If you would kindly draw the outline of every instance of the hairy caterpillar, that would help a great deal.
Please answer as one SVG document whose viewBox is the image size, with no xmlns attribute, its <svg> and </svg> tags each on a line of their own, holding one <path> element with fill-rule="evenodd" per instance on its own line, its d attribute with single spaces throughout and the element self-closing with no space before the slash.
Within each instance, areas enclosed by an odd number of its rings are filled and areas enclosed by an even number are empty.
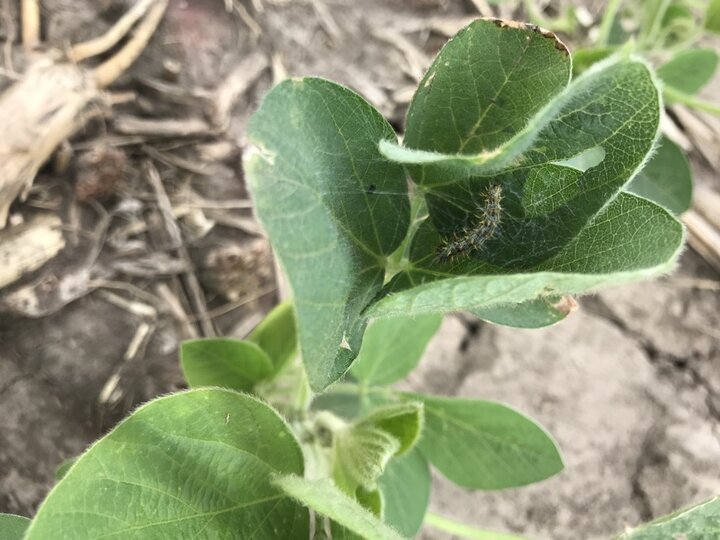
<svg viewBox="0 0 720 540">
<path fill-rule="evenodd" d="M 479 209 L 479 214 L 473 223 L 464 227 L 450 238 L 444 241 L 439 250 L 436 258 L 438 262 L 444 262 L 452 260 L 461 255 L 481 251 L 484 247 L 485 243 L 496 235 L 501 219 L 502 186 L 492 183 L 482 194 L 483 204 Z"/>
</svg>

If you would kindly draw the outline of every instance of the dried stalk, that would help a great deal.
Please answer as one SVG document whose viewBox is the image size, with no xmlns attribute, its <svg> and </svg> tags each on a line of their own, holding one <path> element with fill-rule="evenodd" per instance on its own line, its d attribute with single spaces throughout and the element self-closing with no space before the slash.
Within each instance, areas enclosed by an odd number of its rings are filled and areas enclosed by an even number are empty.
<svg viewBox="0 0 720 540">
<path fill-rule="evenodd" d="M 35 49 L 40 44 L 40 11 L 39 0 L 22 0 L 21 7 L 22 31 L 22 40 L 25 50 L 29 52 Z"/>
<path fill-rule="evenodd" d="M 120 51 L 93 70 L 85 70 L 75 64 L 62 61 L 57 53 L 50 53 L 33 63 L 23 78 L 0 96 L 0 218 L 0 230 L 6 225 L 10 205 L 19 196 L 24 197 L 40 168 L 62 142 L 69 138 L 86 123 L 94 107 L 104 101 L 102 90 L 119 77 L 140 55 L 157 27 L 167 6 L 168 0 L 141 0 L 133 10 L 115 26 L 124 31 L 129 20 L 136 20 L 142 8 L 146 8 L 146 17 L 138 25 L 135 33 Z M 23 30 L 23 36 L 26 43 L 32 42 L 36 20 L 32 12 L 38 2 L 23 2 L 23 14 L 28 14 Z M 90 50 L 97 51 L 101 48 L 91 41 L 89 46 L 78 45 L 76 54 L 79 59 Z M 105 39 L 104 44 L 112 43 L 114 39 Z M 112 28 L 109 32 L 113 38 L 115 32 Z"/>
</svg>

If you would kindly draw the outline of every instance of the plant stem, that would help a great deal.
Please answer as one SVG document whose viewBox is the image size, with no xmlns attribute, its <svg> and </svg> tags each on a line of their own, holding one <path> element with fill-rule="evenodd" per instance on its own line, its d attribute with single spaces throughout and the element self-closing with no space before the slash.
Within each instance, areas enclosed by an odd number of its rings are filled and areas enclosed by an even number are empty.
<svg viewBox="0 0 720 540">
<path fill-rule="evenodd" d="M 713 114 L 720 115 L 720 105 L 715 104 L 677 90 L 669 86 L 665 86 L 663 89 L 663 93 L 667 99 L 684 104 L 692 108 Z"/>
<path fill-rule="evenodd" d="M 524 538 L 516 535 L 505 533 L 501 533 L 483 530 L 478 529 L 436 514 L 428 513 L 425 517 L 424 523 L 435 528 L 441 530 L 473 540 L 525 540 Z"/>
<path fill-rule="evenodd" d="M 659 33 L 662 26 L 662 22 L 672 0 L 661 0 L 661 2 L 650 26 L 647 32 L 641 40 L 643 46 L 646 48 L 651 50 L 655 48 Z"/>
<path fill-rule="evenodd" d="M 597 43 L 596 45 L 598 48 L 607 46 L 614 22 L 620 7 L 622 0 L 609 0 L 609 1 L 606 7 L 605 13 L 602 19 Z"/>
</svg>

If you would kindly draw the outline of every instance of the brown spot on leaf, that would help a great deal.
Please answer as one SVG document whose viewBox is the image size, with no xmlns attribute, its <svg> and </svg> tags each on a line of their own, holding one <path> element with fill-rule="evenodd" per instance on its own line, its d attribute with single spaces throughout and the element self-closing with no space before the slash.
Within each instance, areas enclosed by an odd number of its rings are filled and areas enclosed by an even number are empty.
<svg viewBox="0 0 720 540">
<path fill-rule="evenodd" d="M 539 34 L 545 38 L 553 40 L 555 48 L 565 54 L 569 56 L 569 50 L 565 44 L 552 32 L 544 29 L 534 24 L 510 20 L 495 18 L 483 18 L 483 19 L 491 22 L 500 28 L 509 28 L 534 32 Z"/>
<path fill-rule="evenodd" d="M 574 297 L 567 295 L 562 297 L 559 301 L 553 304 L 553 308 L 562 313 L 567 315 L 574 311 L 578 308 L 578 304 Z"/>
</svg>

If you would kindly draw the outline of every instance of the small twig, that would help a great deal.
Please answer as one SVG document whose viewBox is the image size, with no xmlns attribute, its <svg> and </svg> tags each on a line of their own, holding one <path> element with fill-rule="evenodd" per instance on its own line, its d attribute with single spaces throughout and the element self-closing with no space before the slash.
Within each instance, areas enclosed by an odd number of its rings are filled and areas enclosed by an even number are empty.
<svg viewBox="0 0 720 540">
<path fill-rule="evenodd" d="M 373 35 L 379 39 L 397 48 L 404 56 L 407 66 L 407 72 L 415 81 L 419 82 L 422 78 L 431 61 L 428 56 L 403 35 L 393 30 L 380 28 L 373 30 Z"/>
<path fill-rule="evenodd" d="M 673 287 L 697 289 L 713 291 L 720 291 L 720 281 L 710 279 L 690 278 L 673 278 L 659 281 L 662 286 L 662 284 Z"/>
<path fill-rule="evenodd" d="M 703 187 L 698 187 L 695 189 L 694 204 L 694 208 L 708 221 L 717 229 L 720 230 L 720 194 L 713 190 Z"/>
<path fill-rule="evenodd" d="M 254 52 L 242 60 L 218 88 L 213 99 L 212 112 L 213 124 L 224 129 L 229 126 L 232 109 L 237 101 L 256 81 L 269 65 L 267 57 L 259 52 Z"/>
<path fill-rule="evenodd" d="M 22 0 L 21 7 L 22 33 L 22 39 L 23 45 L 26 51 L 31 51 L 35 49 L 40 42 L 40 11 L 39 0 Z"/>
<path fill-rule="evenodd" d="M 115 368 L 110 376 L 107 380 L 98 396 L 98 402 L 103 405 L 108 404 L 115 404 L 120 398 L 122 394 L 118 391 L 117 387 L 121 379 L 121 374 L 126 365 L 140 355 L 147 345 L 156 327 L 145 321 L 143 321 L 138 327 L 123 357 L 123 362 Z"/>
<path fill-rule="evenodd" d="M 201 198 L 197 198 L 192 201 L 178 203 L 178 207 L 189 208 L 193 208 L 217 210 L 248 209 L 253 207 L 251 200 L 247 199 L 211 200 Z"/>
<path fill-rule="evenodd" d="M 284 63 L 282 53 L 277 52 L 272 55 L 272 64 L 273 83 L 275 85 L 288 78 L 288 73 Z"/>
<path fill-rule="evenodd" d="M 99 296 L 108 302 L 134 315 L 150 319 L 157 319 L 157 310 L 150 305 L 125 299 L 123 297 L 108 291 L 98 291 L 98 296 Z"/>
<path fill-rule="evenodd" d="M 718 136 L 707 124 L 702 117 L 695 112 L 681 105 L 677 104 L 673 106 L 673 110 L 684 129 L 696 148 L 713 168 L 720 169 L 720 155 L 715 151 L 718 141 Z"/>
<path fill-rule="evenodd" d="M 277 286 L 273 285 L 260 289 L 254 293 L 243 297 L 235 301 L 231 302 L 207 312 L 210 317 L 214 319 L 231 312 L 245 305 L 277 290 Z M 191 317 L 191 320 L 201 320 L 201 316 L 198 315 Z"/>
<path fill-rule="evenodd" d="M 155 160 L 170 166 L 203 176 L 210 176 L 216 173 L 216 168 L 213 163 L 199 162 L 196 160 L 187 159 L 158 150 L 151 146 L 147 145 L 143 147 L 143 151 Z"/>
<path fill-rule="evenodd" d="M 660 123 L 664 135 L 679 146 L 686 152 L 690 152 L 693 148 L 693 145 L 685 133 L 670 115 L 666 114 L 662 114 Z"/>
<path fill-rule="evenodd" d="M 244 340 L 257 326 L 263 319 L 263 314 L 259 312 L 255 311 L 245 318 L 232 328 L 228 335 L 237 337 Z"/>
<path fill-rule="evenodd" d="M 147 303 L 152 305 L 158 312 L 161 299 L 128 282 L 120 281 L 107 280 L 99 278 L 88 282 L 88 287 L 95 289 L 108 289 L 123 290 L 142 299 Z"/>
<path fill-rule="evenodd" d="M 156 285 L 156 291 L 166 304 L 172 314 L 180 324 L 182 329 L 184 338 L 189 339 L 194 339 L 200 337 L 196 329 L 191 322 L 180 301 L 173 293 L 166 283 L 160 283 Z"/>
<path fill-rule="evenodd" d="M 170 200 L 162 183 L 159 173 L 151 161 L 146 161 L 145 168 L 148 179 L 155 192 L 159 209 L 165 224 L 166 231 L 179 258 L 185 263 L 187 270 L 183 277 L 184 285 L 197 313 L 201 328 L 205 337 L 214 337 L 216 333 L 207 309 L 207 304 L 188 251 L 183 242 L 179 225 L 175 217 Z"/>
<path fill-rule="evenodd" d="M 210 125 L 204 120 L 200 118 L 174 119 L 151 119 L 143 118 L 127 115 L 120 115 L 115 117 L 114 124 L 116 131 L 128 135 L 136 135 L 160 137 L 188 137 L 212 134 L 213 131 Z"/>
<path fill-rule="evenodd" d="M 156 0 L 149 9 L 145 18 L 138 26 L 136 32 L 119 52 L 93 70 L 92 73 L 98 87 L 105 88 L 111 84 L 132 65 L 146 47 L 160 22 L 166 9 L 169 0 Z"/>
<path fill-rule="evenodd" d="M 257 39 L 263 34 L 262 29 L 258 23 L 254 19 L 244 5 L 239 2 L 234 2 L 235 10 L 240 18 L 250 30 Z"/>
<path fill-rule="evenodd" d="M 106 52 L 116 45 L 129 33 L 132 28 L 147 12 L 157 0 L 140 0 L 128 11 L 106 32 L 102 35 L 98 37 L 85 42 L 74 45 L 68 53 L 68 58 L 73 62 L 78 63 L 88 58 L 99 55 Z"/>
<path fill-rule="evenodd" d="M 9 77 L 11 77 L 5 73 L 9 73 L 17 76 L 14 69 L 12 56 L 13 44 L 17 36 L 17 29 L 11 13 L 10 0 L 3 0 L 3 6 L 2 11 L 6 29 L 6 40 L 3 46 L 5 69 L 2 73 Z"/>
<path fill-rule="evenodd" d="M 683 215 L 682 219 L 689 231 L 689 244 L 714 268 L 720 272 L 720 233 L 698 213 L 691 209 Z"/>
<path fill-rule="evenodd" d="M 493 17 L 494 15 L 491 7 L 486 0 L 471 0 L 471 2 L 477 11 L 480 16 L 485 17 Z"/>
<path fill-rule="evenodd" d="M 206 213 L 208 218 L 220 225 L 241 230 L 254 236 L 263 237 L 266 235 L 255 219 L 249 217 L 230 214 L 221 210 L 208 210 Z"/>
<path fill-rule="evenodd" d="M 39 268 L 54 257 L 64 248 L 66 244 L 61 231 L 61 221 L 55 214 L 40 214 L 30 221 L 21 225 L 0 231 L 0 288 L 12 283 L 31 272 Z"/>
<path fill-rule="evenodd" d="M 341 31 L 334 19 L 330 11 L 325 3 L 319 0 L 311 0 L 311 3 L 317 15 L 321 25 L 333 44 L 339 44 L 343 41 L 343 36 Z"/>
</svg>

